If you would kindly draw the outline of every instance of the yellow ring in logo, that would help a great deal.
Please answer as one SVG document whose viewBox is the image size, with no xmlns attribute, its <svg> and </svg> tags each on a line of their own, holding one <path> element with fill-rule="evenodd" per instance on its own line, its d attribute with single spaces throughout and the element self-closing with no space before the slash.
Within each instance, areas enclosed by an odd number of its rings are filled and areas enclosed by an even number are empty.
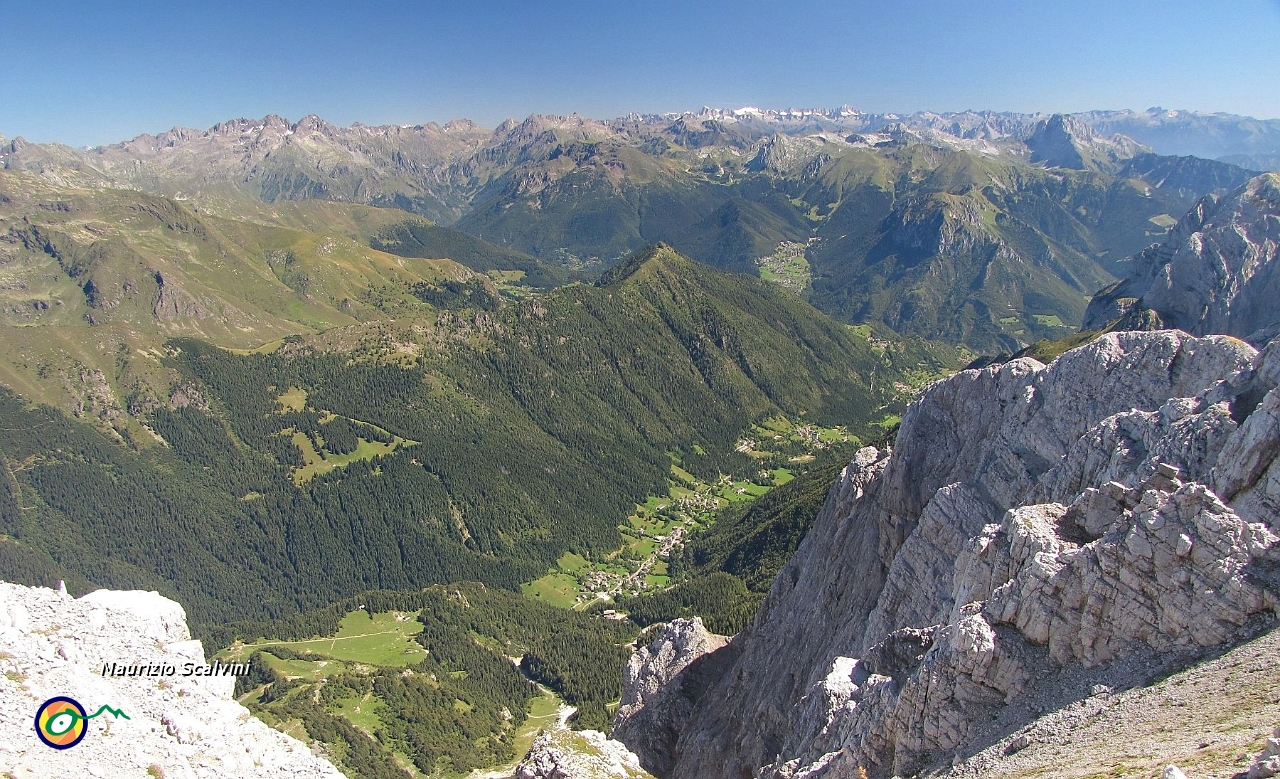
<svg viewBox="0 0 1280 779">
<path fill-rule="evenodd" d="M 38 708 L 35 719 L 35 729 L 41 741 L 49 747 L 57 749 L 66 749 L 76 745 L 83 739 L 87 731 L 87 719 L 85 710 L 76 700 L 63 696 L 50 698 Z"/>
</svg>

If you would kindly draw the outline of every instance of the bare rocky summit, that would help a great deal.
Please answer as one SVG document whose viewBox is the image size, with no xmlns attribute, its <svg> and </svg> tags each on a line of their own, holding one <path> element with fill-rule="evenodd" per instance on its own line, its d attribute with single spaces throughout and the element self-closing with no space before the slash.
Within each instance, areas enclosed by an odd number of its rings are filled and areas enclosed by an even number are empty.
<svg viewBox="0 0 1280 779">
<path fill-rule="evenodd" d="M 675 650 L 684 670 L 627 674 L 629 706 L 615 731 L 658 776 L 850 777 L 931 774 L 959 770 L 993 747 L 1013 754 L 1031 745 L 1026 724 L 1114 690 L 1138 689 L 1275 627 L 1280 605 L 1280 340 L 1259 352 L 1236 338 L 1163 332 L 1110 334 L 1047 365 L 1027 358 L 954 376 L 929 387 L 905 414 L 893 452 L 864 448 L 843 472 L 806 540 L 776 580 L 754 624 L 725 647 L 694 658 Z M 635 665 L 689 644 L 689 625 L 675 625 Z M 723 669 L 690 685 L 683 678 L 693 668 Z"/>
<path fill-rule="evenodd" d="M 74 600 L 64 592 L 0 582 L 0 719 L 0 774 L 17 779 L 45 779 L 49 777 L 246 777 L 315 779 L 342 776 L 326 759 L 313 754 L 306 745 L 256 719 L 232 697 L 234 676 L 184 676 L 184 666 L 207 667 L 201 642 L 191 640 L 182 606 L 155 593 L 99 590 Z M 68 696 L 82 704 L 90 716 L 105 704 L 124 713 L 120 718 L 106 712 L 87 721 L 88 732 L 78 745 L 58 751 L 39 742 L 33 720 L 41 703 L 56 696 Z M 103 676 L 104 664 L 153 668 L 171 667 L 175 673 L 140 676 Z"/>
</svg>

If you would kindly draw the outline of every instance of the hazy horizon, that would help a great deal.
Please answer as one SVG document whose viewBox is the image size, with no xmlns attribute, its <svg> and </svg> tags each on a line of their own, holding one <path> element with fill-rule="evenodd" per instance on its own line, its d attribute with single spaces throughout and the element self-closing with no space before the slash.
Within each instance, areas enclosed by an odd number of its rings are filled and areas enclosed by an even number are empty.
<svg viewBox="0 0 1280 779">
<path fill-rule="evenodd" d="M 1084 0 L 1061 7 L 996 0 L 962 11 L 941 0 L 831 4 L 804 0 L 783 8 L 758 0 L 690 5 L 661 0 L 641 6 L 597 0 L 559 0 L 536 5 L 493 0 L 463 5 L 393 0 L 360 10 L 331 0 L 253 4 L 239 0 L 190 8 L 144 0 L 137 2 L 26 4 L 6 12 L 9 39 L 0 54 L 8 88 L 0 132 L 11 138 L 85 146 L 108 144 L 178 126 L 205 128 L 235 117 L 318 115 L 335 124 L 412 125 L 466 118 L 486 127 L 533 114 L 580 114 L 594 118 L 722 107 L 832 107 L 847 104 L 869 113 L 976 110 L 1046 113 L 1159 107 L 1280 119 L 1280 65 L 1268 50 L 1280 33 L 1280 0 L 1246 0 L 1212 8 L 1186 0 L 1138 0 L 1123 4 Z"/>
<path fill-rule="evenodd" d="M 349 122 L 334 122 L 315 112 L 292 116 L 276 112 L 254 115 L 229 116 L 206 125 L 175 124 L 159 129 L 146 129 L 129 136 L 116 138 L 99 143 L 75 145 L 56 139 L 39 139 L 28 137 L 21 133 L 8 133 L 0 126 L 0 135 L 11 141 L 21 138 L 27 142 L 35 144 L 60 144 L 82 149 L 92 149 L 127 142 L 145 135 L 157 136 L 178 129 L 188 129 L 206 132 L 220 124 L 235 121 L 255 121 L 276 115 L 293 125 L 312 115 L 335 126 L 348 127 L 358 124 L 369 127 L 389 126 L 410 127 L 434 124 L 441 126 L 457 121 L 469 121 L 482 129 L 492 131 L 507 121 L 522 122 L 534 116 L 568 117 L 576 115 L 591 121 L 612 121 L 626 118 L 627 114 L 612 116 L 592 116 L 579 111 L 565 113 L 535 112 L 521 116 L 508 116 L 495 122 L 485 123 L 463 116 L 407 122 L 368 122 L 357 118 Z M 753 108 L 765 111 L 828 111 L 847 106 L 865 114 L 894 114 L 902 116 L 930 112 L 944 115 L 969 112 L 1036 115 L 1073 114 L 1089 112 L 1131 111 L 1141 113 L 1154 110 L 1196 114 L 1204 116 L 1221 115 L 1261 121 L 1280 121 L 1280 117 L 1262 117 L 1222 111 L 1209 111 L 1179 107 L 1151 106 L 1144 108 L 1125 107 L 1121 108 L 1108 107 L 1084 109 L 1077 111 L 1019 111 L 994 108 L 969 108 L 949 110 L 921 108 L 908 111 L 898 110 L 870 111 L 851 104 L 845 103 L 831 106 L 764 106 L 756 105 L 725 106 L 701 105 L 696 108 L 627 112 L 648 116 L 697 114 L 704 109 L 731 111 Z"/>
</svg>

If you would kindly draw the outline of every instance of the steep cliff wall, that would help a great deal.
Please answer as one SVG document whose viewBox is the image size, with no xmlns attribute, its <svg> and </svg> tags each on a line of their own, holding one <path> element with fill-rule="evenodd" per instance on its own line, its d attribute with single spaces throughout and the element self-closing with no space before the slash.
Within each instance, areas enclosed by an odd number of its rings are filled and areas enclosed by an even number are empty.
<svg viewBox="0 0 1280 779">
<path fill-rule="evenodd" d="M 802 547 L 779 575 L 754 625 L 719 652 L 738 655 L 696 701 L 669 751 L 658 760 L 637 752 L 672 777 L 806 776 L 907 775 L 966 758 L 1004 739 L 1043 712 L 1057 710 L 1090 696 L 1095 685 L 1132 686 L 1192 661 L 1205 648 L 1237 642 L 1274 624 L 1280 599 L 1280 463 L 1280 341 L 1260 353 L 1236 338 L 1163 332 L 1111 334 L 1046 366 L 1029 358 L 957 375 L 930 387 L 907 411 L 892 454 L 864 448 L 844 471 Z"/>
<path fill-rule="evenodd" d="M 1121 317 L 1132 316 L 1137 309 L 1156 312 L 1166 327 L 1176 327 L 1195 334 L 1222 333 L 1249 339 L 1259 345 L 1276 334 L 1273 329 L 1280 321 L 1280 308 L 1276 307 L 1275 292 L 1280 286 L 1280 174 L 1270 173 L 1254 178 L 1225 198 L 1207 197 L 1181 219 L 1165 240 L 1132 257 L 1127 278 L 1095 296 L 1085 314 L 1083 329 L 1096 330 Z"/>
<path fill-rule="evenodd" d="M 306 745 L 263 724 L 232 698 L 233 675 L 196 676 L 207 667 L 201 642 L 191 640 L 182 606 L 153 592 L 96 591 L 76 600 L 58 591 L 0 583 L 0 774 L 21 779 L 56 777 L 166 777 L 170 779 L 223 776 L 313 779 L 343 776 L 326 760 L 312 754 Z M 72 698 L 84 707 L 86 733 L 80 743 L 65 749 L 50 748 L 38 739 L 35 722 L 38 707 L 58 695 Z M 124 674 L 142 671 L 145 675 L 103 676 L 103 667 L 113 664 Z M 119 712 L 106 711 L 92 717 L 104 705 Z M 50 732 L 64 729 L 55 722 Z"/>
</svg>

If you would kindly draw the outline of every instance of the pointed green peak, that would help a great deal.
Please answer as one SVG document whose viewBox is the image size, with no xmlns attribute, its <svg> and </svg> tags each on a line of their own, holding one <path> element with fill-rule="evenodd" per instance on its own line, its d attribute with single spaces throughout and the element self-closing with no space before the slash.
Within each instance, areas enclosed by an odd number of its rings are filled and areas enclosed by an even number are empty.
<svg viewBox="0 0 1280 779">
<path fill-rule="evenodd" d="M 633 278 L 642 278 L 652 276 L 664 270 L 671 271 L 686 271 L 693 268 L 694 262 L 682 255 L 665 243 L 657 242 L 638 250 L 602 275 L 597 282 L 597 286 L 609 286 L 621 283 Z"/>
</svg>

